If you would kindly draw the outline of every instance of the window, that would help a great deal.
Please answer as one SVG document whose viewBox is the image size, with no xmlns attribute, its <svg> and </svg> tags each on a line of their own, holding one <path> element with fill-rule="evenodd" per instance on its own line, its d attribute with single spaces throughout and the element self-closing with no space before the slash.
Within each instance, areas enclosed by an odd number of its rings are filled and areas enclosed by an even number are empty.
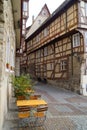
<svg viewBox="0 0 87 130">
<path fill-rule="evenodd" d="M 81 10 L 82 14 L 81 12 L 82 16 L 85 16 L 83 17 L 87 16 L 87 2 L 83 1 L 81 1 Z"/>
<path fill-rule="evenodd" d="M 38 24 L 40 25 L 41 24 L 41 20 L 38 20 Z"/>
<path fill-rule="evenodd" d="M 23 11 L 27 11 L 27 2 L 24 1 L 23 4 Z"/>
<path fill-rule="evenodd" d="M 26 20 L 24 18 L 22 21 L 22 35 L 24 35 L 26 31 Z"/>
<path fill-rule="evenodd" d="M 28 16 L 28 2 L 27 1 L 23 1 L 23 16 Z"/>
<path fill-rule="evenodd" d="M 25 30 L 25 25 L 23 25 L 22 29 Z"/>
<path fill-rule="evenodd" d="M 62 71 L 67 70 L 67 61 L 65 60 L 61 60 L 60 65 L 60 70 Z"/>
<path fill-rule="evenodd" d="M 73 47 L 81 46 L 80 45 L 80 34 L 78 33 L 76 34 L 74 34 L 73 37 Z"/>
<path fill-rule="evenodd" d="M 40 51 L 38 51 L 37 54 L 37 58 L 40 58 Z"/>
<path fill-rule="evenodd" d="M 39 42 L 40 40 L 40 36 L 38 34 L 36 37 L 36 42 Z"/>
<path fill-rule="evenodd" d="M 22 35 L 25 35 L 25 30 L 22 30 Z"/>
<path fill-rule="evenodd" d="M 52 71 L 54 68 L 54 64 L 52 63 L 50 63 L 51 69 Z"/>
<path fill-rule="evenodd" d="M 45 27 L 44 32 L 44 36 L 47 36 L 49 32 L 47 27 L 46 29 Z"/>
<path fill-rule="evenodd" d="M 85 7 L 86 17 L 87 15 L 87 3 L 85 3 Z"/>
<path fill-rule="evenodd" d="M 26 25 L 26 19 L 23 19 L 23 23 L 21 24 Z"/>
<path fill-rule="evenodd" d="M 42 12 L 43 17 L 44 16 L 48 15 L 48 13 L 46 9 L 45 8 Z"/>
<path fill-rule="evenodd" d="M 81 1 L 81 7 L 84 8 L 85 4 L 85 2 L 83 1 Z"/>
<path fill-rule="evenodd" d="M 48 50 L 46 46 L 44 49 L 44 56 L 47 56 L 48 52 Z"/>
<path fill-rule="evenodd" d="M 85 32 L 85 38 L 84 36 L 85 40 L 85 44 L 87 47 L 87 32 Z"/>
</svg>

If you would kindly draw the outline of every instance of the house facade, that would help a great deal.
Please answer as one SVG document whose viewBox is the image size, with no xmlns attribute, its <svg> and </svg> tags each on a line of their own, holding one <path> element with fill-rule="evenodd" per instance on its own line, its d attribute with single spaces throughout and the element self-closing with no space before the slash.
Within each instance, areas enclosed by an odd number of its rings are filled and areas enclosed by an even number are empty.
<svg viewBox="0 0 87 130">
<path fill-rule="evenodd" d="M 69 1 L 64 1 L 62 5 L 54 11 L 52 15 L 36 30 L 30 35 L 26 38 L 27 48 L 27 72 L 31 74 L 31 76 L 36 78 L 39 79 L 44 80 L 61 87 L 70 90 L 80 93 L 82 92 L 86 84 L 87 68 L 87 1 L 85 0 L 67 0 Z M 83 79 L 85 79 L 84 83 Z"/>
<path fill-rule="evenodd" d="M 23 14 L 21 13 L 25 12 L 26 7 L 28 4 L 28 0 L 0 0 L 0 130 L 2 130 L 4 120 L 6 117 L 7 112 L 9 109 L 9 105 L 12 94 L 11 76 L 12 75 L 17 75 L 17 73 L 20 74 L 20 72 L 19 65 L 20 67 L 19 56 L 17 55 L 21 54 L 18 52 L 19 47 L 20 49 L 22 35 L 23 27 Z"/>
<path fill-rule="evenodd" d="M 36 18 L 36 20 L 33 15 L 32 17 L 32 25 L 31 26 L 27 28 L 26 37 L 27 38 L 40 27 L 43 22 L 50 16 L 50 12 L 46 4 L 42 7 L 42 8 L 40 12 Z M 27 46 L 25 41 L 23 41 L 23 42 L 22 46 L 23 44 L 22 48 L 23 54 L 21 58 L 20 66 L 21 70 L 21 73 L 28 73 L 27 70 L 27 57 L 28 59 L 27 54 Z M 37 40 L 39 38 L 38 36 Z"/>
</svg>

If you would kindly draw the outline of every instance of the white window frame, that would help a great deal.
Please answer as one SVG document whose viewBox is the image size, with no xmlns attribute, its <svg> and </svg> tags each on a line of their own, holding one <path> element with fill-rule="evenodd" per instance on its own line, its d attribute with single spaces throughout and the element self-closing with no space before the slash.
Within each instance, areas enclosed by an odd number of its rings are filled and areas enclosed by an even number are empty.
<svg viewBox="0 0 87 130">
<path fill-rule="evenodd" d="M 23 1 L 23 11 L 27 12 L 27 10 L 28 6 L 27 1 Z"/>
<path fill-rule="evenodd" d="M 67 68 L 67 60 L 61 60 L 60 65 L 60 70 L 63 71 L 67 70 L 66 66 Z"/>
<path fill-rule="evenodd" d="M 26 24 L 25 20 L 24 18 L 22 23 L 23 25 Z"/>
<path fill-rule="evenodd" d="M 38 22 L 39 26 L 41 24 L 41 20 L 39 18 Z"/>
<path fill-rule="evenodd" d="M 49 33 L 49 32 L 48 28 L 45 28 L 44 31 L 44 37 L 46 37 Z"/>
<path fill-rule="evenodd" d="M 87 3 L 85 3 L 85 14 L 87 18 Z"/>
<path fill-rule="evenodd" d="M 28 16 L 28 2 L 27 1 L 23 1 L 23 16 Z"/>
<path fill-rule="evenodd" d="M 22 35 L 25 35 L 25 30 L 22 30 Z"/>
<path fill-rule="evenodd" d="M 39 42 L 40 40 L 40 36 L 38 34 L 36 37 L 36 42 Z"/>
<path fill-rule="evenodd" d="M 81 8 L 81 9 L 83 13 L 84 18 L 86 16 L 87 18 L 87 2 L 81 1 L 81 6 L 80 4 Z"/>
<path fill-rule="evenodd" d="M 81 34 L 77 33 L 73 35 L 73 47 L 77 47 L 80 46 L 80 35 Z"/>
</svg>

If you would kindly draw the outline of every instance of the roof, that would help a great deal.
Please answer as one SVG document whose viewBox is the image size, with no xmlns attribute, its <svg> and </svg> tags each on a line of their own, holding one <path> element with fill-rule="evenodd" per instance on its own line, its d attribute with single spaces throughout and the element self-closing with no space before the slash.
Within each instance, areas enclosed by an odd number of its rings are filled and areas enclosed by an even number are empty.
<svg viewBox="0 0 87 130">
<path fill-rule="evenodd" d="M 42 7 L 42 8 L 39 14 L 38 15 L 35 20 L 33 18 L 33 22 L 30 28 L 27 30 L 26 39 L 32 35 L 36 30 L 38 30 L 39 27 L 43 24 L 45 20 L 49 18 L 50 14 L 50 12 L 46 4 Z"/>
<path fill-rule="evenodd" d="M 62 14 L 62 13 L 74 3 L 78 1 L 79 0 L 65 0 L 52 14 L 53 15 L 49 15 L 51 16 L 44 22 L 43 23 L 31 36 L 26 39 L 26 41 L 27 41 L 32 38 L 32 37 L 36 35 L 47 26 L 58 17 L 58 15 Z"/>
</svg>

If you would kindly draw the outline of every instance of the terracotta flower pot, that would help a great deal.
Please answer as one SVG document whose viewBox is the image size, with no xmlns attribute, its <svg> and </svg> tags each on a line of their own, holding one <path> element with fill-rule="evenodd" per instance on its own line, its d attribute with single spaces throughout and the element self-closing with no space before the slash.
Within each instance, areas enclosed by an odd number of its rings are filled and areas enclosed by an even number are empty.
<svg viewBox="0 0 87 130">
<path fill-rule="evenodd" d="M 10 66 L 10 69 L 13 70 L 13 68 L 14 67 Z"/>
<path fill-rule="evenodd" d="M 8 70 L 9 66 L 9 63 L 6 63 L 6 67 Z"/>
</svg>

